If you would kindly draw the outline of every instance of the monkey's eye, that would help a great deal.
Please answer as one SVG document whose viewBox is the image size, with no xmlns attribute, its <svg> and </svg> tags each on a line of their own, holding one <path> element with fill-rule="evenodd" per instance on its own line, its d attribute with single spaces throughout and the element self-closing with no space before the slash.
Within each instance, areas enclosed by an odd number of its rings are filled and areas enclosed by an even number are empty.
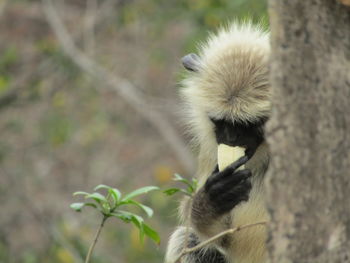
<svg viewBox="0 0 350 263">
<path fill-rule="evenodd" d="M 181 59 L 183 65 L 186 69 L 190 71 L 197 72 L 199 69 L 200 60 L 199 56 L 193 53 L 191 53 L 185 56 Z"/>
</svg>

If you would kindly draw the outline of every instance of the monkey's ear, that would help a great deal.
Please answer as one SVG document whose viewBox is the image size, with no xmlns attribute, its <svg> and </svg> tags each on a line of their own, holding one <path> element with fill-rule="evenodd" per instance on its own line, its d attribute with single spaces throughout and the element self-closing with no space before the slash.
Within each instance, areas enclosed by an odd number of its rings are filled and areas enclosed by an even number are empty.
<svg viewBox="0 0 350 263">
<path fill-rule="evenodd" d="M 200 59 L 199 56 L 193 53 L 191 53 L 185 56 L 181 59 L 183 65 L 186 69 L 190 71 L 197 72 L 199 68 Z"/>
</svg>

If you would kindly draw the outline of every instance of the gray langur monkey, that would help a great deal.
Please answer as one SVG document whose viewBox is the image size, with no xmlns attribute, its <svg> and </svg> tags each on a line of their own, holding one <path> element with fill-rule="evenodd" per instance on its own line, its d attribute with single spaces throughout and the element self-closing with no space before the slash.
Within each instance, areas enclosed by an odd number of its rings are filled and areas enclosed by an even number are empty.
<svg viewBox="0 0 350 263">
<path fill-rule="evenodd" d="M 177 228 L 170 238 L 165 259 L 165 263 L 173 263 L 185 247 L 192 247 L 204 240 L 230 228 L 268 220 L 268 215 L 265 207 L 263 179 L 269 165 L 269 152 L 264 136 L 264 125 L 270 115 L 271 105 L 271 91 L 268 79 L 268 65 L 270 49 L 268 33 L 261 28 L 250 23 L 233 24 L 210 36 L 210 39 L 200 47 L 199 55 L 189 54 L 182 59 L 183 66 L 190 72 L 183 82 L 181 92 L 184 102 L 185 116 L 188 120 L 188 126 L 195 146 L 198 150 L 198 162 L 197 177 L 199 181 L 199 187 L 192 200 L 186 199 L 181 203 L 180 213 L 184 222 L 185 211 L 189 211 L 189 229 L 185 223 Z M 267 234 L 265 226 L 254 226 L 224 237 L 204 248 L 186 255 L 182 259 L 182 263 L 267 263 L 265 243 Z M 221 171 L 217 170 L 217 148 L 220 143 L 244 147 L 245 155 Z"/>
</svg>

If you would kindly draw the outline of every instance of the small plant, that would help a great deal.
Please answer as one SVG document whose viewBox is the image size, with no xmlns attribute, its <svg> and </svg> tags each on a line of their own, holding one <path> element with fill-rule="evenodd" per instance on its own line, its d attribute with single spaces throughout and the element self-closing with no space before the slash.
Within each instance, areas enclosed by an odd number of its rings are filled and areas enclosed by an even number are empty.
<svg viewBox="0 0 350 263">
<path fill-rule="evenodd" d="M 175 194 L 179 192 L 191 197 L 192 197 L 196 190 L 198 185 L 198 183 L 197 179 L 193 178 L 191 181 L 184 178 L 180 175 L 178 174 L 174 174 L 173 180 L 176 181 L 180 182 L 186 185 L 186 188 L 170 188 L 166 190 L 165 190 L 162 192 L 170 196 Z"/>
<path fill-rule="evenodd" d="M 143 241 L 145 235 L 152 239 L 155 243 L 160 244 L 160 238 L 157 232 L 144 222 L 144 220 L 142 216 L 120 209 L 122 206 L 133 205 L 138 207 L 144 211 L 149 218 L 153 215 L 153 211 L 151 208 L 136 201 L 133 198 L 139 195 L 147 193 L 154 190 L 158 190 L 159 188 L 155 186 L 149 186 L 140 188 L 127 194 L 123 197 L 119 190 L 105 185 L 99 185 L 93 190 L 96 192 L 90 193 L 78 191 L 73 194 L 74 196 L 79 195 L 84 195 L 86 202 L 73 203 L 69 206 L 76 211 L 81 212 L 82 208 L 86 206 L 92 207 L 99 211 L 102 216 L 102 220 L 87 254 L 85 261 L 85 263 L 89 262 L 94 248 L 97 242 L 98 238 L 106 220 L 111 217 L 114 217 L 120 219 L 126 223 L 132 223 L 138 228 L 140 235 L 140 240 Z M 106 196 L 96 191 L 103 189 L 107 191 Z"/>
</svg>

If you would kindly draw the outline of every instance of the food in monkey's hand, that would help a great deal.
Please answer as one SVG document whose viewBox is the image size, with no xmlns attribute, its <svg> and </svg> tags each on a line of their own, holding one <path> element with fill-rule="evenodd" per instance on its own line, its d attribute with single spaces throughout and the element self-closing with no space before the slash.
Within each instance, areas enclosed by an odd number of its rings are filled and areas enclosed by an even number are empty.
<svg viewBox="0 0 350 263">
<path fill-rule="evenodd" d="M 245 155 L 245 148 L 241 147 L 238 146 L 234 147 L 224 144 L 219 144 L 218 147 L 217 155 L 219 171 L 223 171 L 226 167 Z M 239 170 L 244 169 L 244 165 L 241 166 L 241 167 L 236 170 Z"/>
</svg>

